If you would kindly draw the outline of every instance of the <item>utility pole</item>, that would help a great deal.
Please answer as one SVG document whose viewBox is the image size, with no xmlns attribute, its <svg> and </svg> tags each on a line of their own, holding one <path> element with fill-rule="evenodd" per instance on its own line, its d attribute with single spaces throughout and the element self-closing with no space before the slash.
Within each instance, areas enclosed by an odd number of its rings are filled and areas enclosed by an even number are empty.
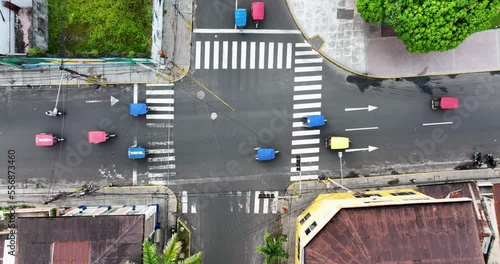
<svg viewBox="0 0 500 264">
<path fill-rule="evenodd" d="M 341 180 L 341 185 L 344 186 L 343 179 L 343 169 L 342 166 L 343 166 L 342 162 L 343 164 L 342 160 L 343 154 L 342 152 L 338 152 L 338 155 L 340 164 Z"/>
<path fill-rule="evenodd" d="M 296 169 L 299 173 L 299 195 L 303 194 L 302 193 L 301 190 L 302 185 L 301 170 L 301 157 L 300 155 L 296 155 Z"/>
</svg>

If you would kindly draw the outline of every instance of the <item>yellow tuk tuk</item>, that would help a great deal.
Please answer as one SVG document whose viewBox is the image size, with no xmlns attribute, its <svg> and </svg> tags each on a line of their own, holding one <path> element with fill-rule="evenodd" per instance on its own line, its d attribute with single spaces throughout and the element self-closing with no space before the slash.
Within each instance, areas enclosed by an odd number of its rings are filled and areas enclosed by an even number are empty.
<svg viewBox="0 0 500 264">
<path fill-rule="evenodd" d="M 325 145 L 327 149 L 337 150 L 350 148 L 349 147 L 349 144 L 350 142 L 349 138 L 346 137 L 342 137 L 330 136 L 325 139 Z"/>
</svg>

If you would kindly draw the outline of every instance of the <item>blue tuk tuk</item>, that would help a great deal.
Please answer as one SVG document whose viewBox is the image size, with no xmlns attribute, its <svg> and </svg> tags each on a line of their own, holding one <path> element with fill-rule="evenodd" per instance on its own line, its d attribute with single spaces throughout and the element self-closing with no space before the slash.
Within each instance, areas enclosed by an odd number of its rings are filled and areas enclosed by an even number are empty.
<svg viewBox="0 0 500 264">
<path fill-rule="evenodd" d="M 145 158 L 146 154 L 146 152 L 145 148 L 138 146 L 130 146 L 128 149 L 128 158 L 131 159 L 141 159 Z"/>
<path fill-rule="evenodd" d="M 258 161 L 265 161 L 274 160 L 279 151 L 276 150 L 272 148 L 261 148 L 259 147 L 254 149 L 255 151 L 255 159 Z"/>
<path fill-rule="evenodd" d="M 235 19 L 235 25 L 237 29 L 241 29 L 245 28 L 247 21 L 247 10 L 245 9 L 235 9 L 234 13 Z"/>
<path fill-rule="evenodd" d="M 133 116 L 144 115 L 148 112 L 148 108 L 146 104 L 144 103 L 133 103 L 129 104 L 129 112 L 130 116 Z"/>
<path fill-rule="evenodd" d="M 309 115 L 304 119 L 304 123 L 305 127 L 311 128 L 312 127 L 320 127 L 325 125 L 326 121 L 325 117 L 322 115 Z"/>
</svg>

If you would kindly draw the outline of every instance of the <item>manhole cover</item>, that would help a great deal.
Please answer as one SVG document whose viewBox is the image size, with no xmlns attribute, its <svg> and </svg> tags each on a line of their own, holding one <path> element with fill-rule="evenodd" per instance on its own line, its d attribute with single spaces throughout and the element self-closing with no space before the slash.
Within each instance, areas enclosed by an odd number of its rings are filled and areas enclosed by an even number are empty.
<svg viewBox="0 0 500 264">
<path fill-rule="evenodd" d="M 214 120 L 218 117 L 217 113 L 213 112 L 212 114 L 211 112 L 211 119 Z"/>
<path fill-rule="evenodd" d="M 198 91 L 197 94 L 197 98 L 202 99 L 206 98 L 205 97 L 205 93 L 202 91 Z"/>
</svg>

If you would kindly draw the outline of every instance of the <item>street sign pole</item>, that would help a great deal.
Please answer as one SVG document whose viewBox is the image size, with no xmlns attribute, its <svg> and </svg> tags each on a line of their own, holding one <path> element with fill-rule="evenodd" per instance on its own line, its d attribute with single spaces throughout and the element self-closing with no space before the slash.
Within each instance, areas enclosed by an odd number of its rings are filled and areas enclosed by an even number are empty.
<svg viewBox="0 0 500 264">
<path fill-rule="evenodd" d="M 344 186 L 343 179 L 343 171 L 342 164 L 343 166 L 342 161 L 343 154 L 342 152 L 338 152 L 338 155 L 340 164 L 341 180 L 341 185 Z"/>
<path fill-rule="evenodd" d="M 301 185 L 302 187 L 301 183 L 302 181 L 301 174 L 301 159 L 300 155 L 296 155 L 296 170 L 299 171 L 299 195 L 301 195 Z"/>
</svg>

